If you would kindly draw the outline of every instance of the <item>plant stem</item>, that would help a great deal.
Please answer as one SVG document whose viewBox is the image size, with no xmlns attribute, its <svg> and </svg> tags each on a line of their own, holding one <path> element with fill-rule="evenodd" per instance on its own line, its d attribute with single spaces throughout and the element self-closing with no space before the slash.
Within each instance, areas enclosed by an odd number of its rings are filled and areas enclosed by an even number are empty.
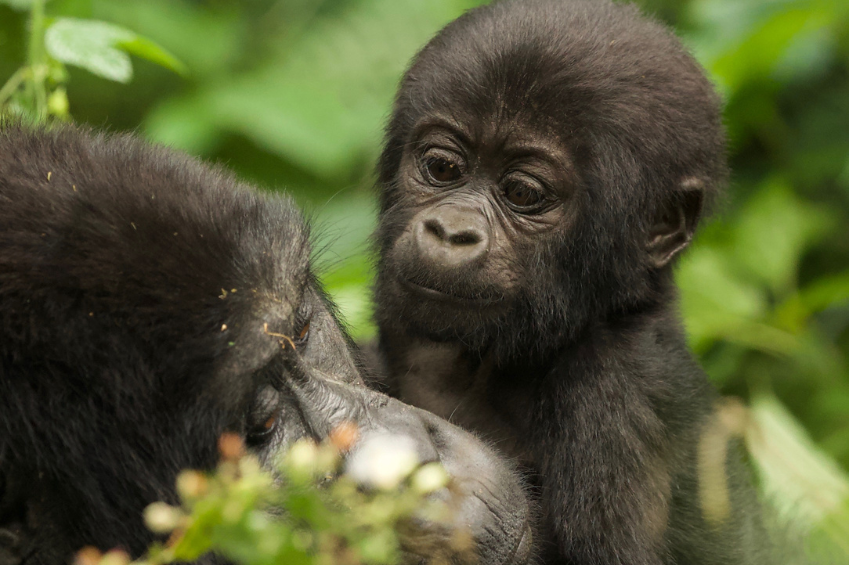
<svg viewBox="0 0 849 565">
<path fill-rule="evenodd" d="M 22 67 L 16 71 L 0 89 L 0 106 L 2 106 L 12 95 L 23 82 L 28 79 L 30 75 L 28 67 Z"/>
<path fill-rule="evenodd" d="M 30 71 L 30 93 L 34 96 L 36 113 L 39 120 L 45 119 L 47 112 L 47 101 L 45 85 L 45 74 L 46 64 L 44 60 L 43 44 L 44 40 L 44 8 L 45 0 L 33 0 L 31 9 L 30 26 L 30 40 L 28 52 L 28 64 Z"/>
</svg>

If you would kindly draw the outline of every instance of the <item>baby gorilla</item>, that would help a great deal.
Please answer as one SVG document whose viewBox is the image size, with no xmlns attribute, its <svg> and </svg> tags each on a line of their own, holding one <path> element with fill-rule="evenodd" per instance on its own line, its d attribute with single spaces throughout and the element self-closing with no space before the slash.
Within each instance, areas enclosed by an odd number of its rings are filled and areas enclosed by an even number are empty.
<svg viewBox="0 0 849 565">
<path fill-rule="evenodd" d="M 732 510 L 709 524 L 698 501 L 697 448 L 702 431 L 711 424 L 717 396 L 687 348 L 678 313 L 672 261 L 690 242 L 704 206 L 723 187 L 727 174 L 719 100 L 702 70 L 670 31 L 629 6 L 602 0 L 505 0 L 469 12 L 445 28 L 418 54 L 400 86 L 380 163 L 379 261 L 376 295 L 380 358 L 391 394 L 476 431 L 525 465 L 542 507 L 541 552 L 546 561 L 585 565 L 657 565 L 663 563 L 751 563 L 759 558 L 760 518 L 747 476 L 735 451 L 727 464 Z"/>
<path fill-rule="evenodd" d="M 211 468 L 217 463 L 217 440 L 223 432 L 237 432 L 264 461 L 303 436 L 321 439 L 341 421 L 354 421 L 364 435 L 388 431 L 411 437 L 423 461 L 441 460 L 461 490 L 458 523 L 470 526 L 480 563 L 526 562 L 529 546 L 527 500 L 509 466 L 469 434 L 431 415 L 364 388 L 344 335 L 310 269 L 307 230 L 290 199 L 260 194 L 219 169 L 127 136 L 108 137 L 72 128 L 45 131 L 0 124 L 0 562 L 4 565 L 65 565 L 82 546 L 123 547 L 137 558 L 154 538 L 142 524 L 142 510 L 154 500 L 176 501 L 174 481 L 181 468 Z M 422 533 L 429 541 L 447 540 L 451 532 L 424 524 Z M 409 561 L 419 563 L 424 559 L 409 553 Z"/>
</svg>

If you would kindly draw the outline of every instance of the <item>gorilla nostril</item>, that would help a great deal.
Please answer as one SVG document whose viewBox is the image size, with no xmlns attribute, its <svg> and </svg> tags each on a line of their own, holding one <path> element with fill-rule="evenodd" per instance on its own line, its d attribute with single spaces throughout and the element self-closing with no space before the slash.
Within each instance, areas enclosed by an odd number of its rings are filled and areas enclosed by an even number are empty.
<svg viewBox="0 0 849 565">
<path fill-rule="evenodd" d="M 450 235 L 448 239 L 450 243 L 457 245 L 473 245 L 481 242 L 482 238 L 481 234 L 475 231 L 469 230 L 464 230 L 458 233 Z"/>
<path fill-rule="evenodd" d="M 443 227 L 437 219 L 429 219 L 424 221 L 424 227 L 426 232 L 434 236 L 440 240 L 445 241 L 446 237 L 445 231 Z"/>
<path fill-rule="evenodd" d="M 415 221 L 413 236 L 415 251 L 421 259 L 426 260 L 432 267 L 450 269 L 480 261 L 488 254 L 490 234 L 486 219 L 478 210 L 466 207 L 451 207 L 446 206 L 435 209 L 430 209 Z"/>
</svg>

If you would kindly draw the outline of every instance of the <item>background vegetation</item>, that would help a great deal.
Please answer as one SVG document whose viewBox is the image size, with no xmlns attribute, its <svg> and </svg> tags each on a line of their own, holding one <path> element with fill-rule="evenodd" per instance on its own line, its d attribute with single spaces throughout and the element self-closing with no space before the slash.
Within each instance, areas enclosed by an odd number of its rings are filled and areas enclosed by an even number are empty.
<svg viewBox="0 0 849 565">
<path fill-rule="evenodd" d="M 674 26 L 712 76 L 724 96 L 734 178 L 721 213 L 702 234 L 678 269 L 683 309 L 692 344 L 716 385 L 726 394 L 742 397 L 752 409 L 735 431 L 745 435 L 766 492 L 793 517 L 814 529 L 826 545 L 849 546 L 849 246 L 849 1 L 836 0 L 642 0 L 644 9 Z M 479 1 L 473 0 L 100 0 L 53 0 L 47 4 L 47 16 L 105 19 L 155 41 L 185 64 L 186 74 L 134 58 L 135 79 L 127 83 L 109 81 L 68 65 L 67 96 L 74 119 L 114 130 L 137 130 L 147 137 L 223 163 L 272 190 L 289 190 L 314 217 L 326 282 L 347 317 L 352 333 L 360 339 L 373 335 L 369 299 L 370 266 L 368 237 L 374 223 L 373 166 L 396 83 L 411 56 L 437 29 Z M 0 86 L 27 60 L 27 0 L 0 0 Z M 180 65 L 136 42 L 135 52 L 177 70 Z"/>
</svg>

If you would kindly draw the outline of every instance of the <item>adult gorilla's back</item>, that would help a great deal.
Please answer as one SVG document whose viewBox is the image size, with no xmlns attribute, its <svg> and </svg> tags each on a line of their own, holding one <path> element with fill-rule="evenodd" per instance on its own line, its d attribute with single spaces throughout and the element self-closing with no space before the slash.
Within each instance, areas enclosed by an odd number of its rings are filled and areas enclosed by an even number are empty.
<svg viewBox="0 0 849 565">
<path fill-rule="evenodd" d="M 478 441 L 444 422 L 364 388 L 347 345 L 310 270 L 307 230 L 289 198 L 259 194 L 222 170 L 165 149 L 151 147 L 129 136 L 104 136 L 69 127 L 46 131 L 8 124 L 0 127 L 0 564 L 65 563 L 81 546 L 124 547 L 137 557 L 152 539 L 140 520 L 143 507 L 156 500 L 175 501 L 174 478 L 182 468 L 211 468 L 217 460 L 217 438 L 225 431 L 237 432 L 263 459 L 303 436 L 320 438 L 343 419 L 359 422 L 362 433 L 374 428 L 411 435 L 423 460 L 441 459 L 465 491 L 463 506 L 484 562 L 500 562 L 515 551 L 526 552 L 527 505 L 511 470 Z M 476 452 L 484 469 L 469 469 L 454 454 Z M 481 479 L 494 488 L 481 505 L 474 488 Z M 297 351 L 271 334 L 293 336 Z"/>
</svg>

